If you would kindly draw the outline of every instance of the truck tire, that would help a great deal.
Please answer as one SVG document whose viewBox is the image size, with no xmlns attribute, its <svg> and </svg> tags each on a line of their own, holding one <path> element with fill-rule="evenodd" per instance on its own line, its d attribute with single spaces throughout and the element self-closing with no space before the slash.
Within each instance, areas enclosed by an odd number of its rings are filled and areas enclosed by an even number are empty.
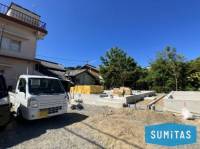
<svg viewBox="0 0 200 149">
<path fill-rule="evenodd" d="M 23 120 L 23 116 L 21 111 L 22 110 L 18 109 L 16 115 L 17 122 L 18 121 L 22 121 Z"/>
</svg>

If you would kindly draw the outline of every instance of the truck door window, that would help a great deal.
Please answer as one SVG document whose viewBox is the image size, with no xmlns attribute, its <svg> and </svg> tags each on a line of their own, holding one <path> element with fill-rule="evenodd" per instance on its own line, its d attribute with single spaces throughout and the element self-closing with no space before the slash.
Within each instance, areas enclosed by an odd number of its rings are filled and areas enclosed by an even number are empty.
<svg viewBox="0 0 200 149">
<path fill-rule="evenodd" d="M 20 92 L 24 92 L 25 94 L 26 90 L 26 80 L 24 79 L 20 79 L 19 86 L 18 84 L 18 89 Z"/>
</svg>

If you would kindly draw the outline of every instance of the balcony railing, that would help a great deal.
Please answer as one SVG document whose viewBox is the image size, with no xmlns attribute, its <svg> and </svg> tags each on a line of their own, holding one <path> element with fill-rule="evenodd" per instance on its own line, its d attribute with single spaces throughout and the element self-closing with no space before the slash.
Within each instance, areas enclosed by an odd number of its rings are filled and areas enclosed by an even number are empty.
<svg viewBox="0 0 200 149">
<path fill-rule="evenodd" d="M 10 7 L 0 3 L 0 14 L 2 14 L 16 19 L 28 24 L 37 28 L 39 28 L 45 30 L 46 30 L 46 23 L 43 22 L 38 19 L 37 19 L 22 12 L 14 9 Z"/>
</svg>

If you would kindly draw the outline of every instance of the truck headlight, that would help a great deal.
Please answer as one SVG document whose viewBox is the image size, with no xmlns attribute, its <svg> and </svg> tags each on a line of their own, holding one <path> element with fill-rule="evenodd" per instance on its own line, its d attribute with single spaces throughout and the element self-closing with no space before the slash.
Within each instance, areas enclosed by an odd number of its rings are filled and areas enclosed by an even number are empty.
<svg viewBox="0 0 200 149">
<path fill-rule="evenodd" d="M 32 98 L 31 99 L 30 97 L 28 106 L 32 108 L 38 108 L 39 106 L 38 101 L 36 99 Z"/>
</svg>

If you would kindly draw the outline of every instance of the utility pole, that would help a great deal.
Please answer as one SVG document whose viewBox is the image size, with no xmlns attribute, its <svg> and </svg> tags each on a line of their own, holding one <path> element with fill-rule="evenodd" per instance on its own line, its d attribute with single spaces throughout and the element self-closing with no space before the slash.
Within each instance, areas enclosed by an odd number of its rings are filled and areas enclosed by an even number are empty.
<svg viewBox="0 0 200 149">
<path fill-rule="evenodd" d="M 2 47 L 3 36 L 5 28 L 5 24 L 1 24 L 1 31 L 0 44 L 0 51 Z"/>
</svg>

